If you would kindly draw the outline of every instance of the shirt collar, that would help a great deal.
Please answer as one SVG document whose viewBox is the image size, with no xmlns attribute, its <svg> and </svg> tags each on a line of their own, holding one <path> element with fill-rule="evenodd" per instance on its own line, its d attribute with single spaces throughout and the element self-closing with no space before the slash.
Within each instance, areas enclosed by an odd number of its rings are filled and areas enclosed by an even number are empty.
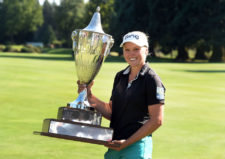
<svg viewBox="0 0 225 159">
<path fill-rule="evenodd" d="M 130 66 L 129 66 L 123 71 L 123 75 L 126 75 L 130 73 Z"/>
<path fill-rule="evenodd" d="M 147 73 L 148 69 L 149 68 L 148 63 L 145 63 L 138 74 L 142 75 L 143 76 Z M 130 66 L 129 66 L 123 71 L 123 75 L 126 75 L 130 73 Z"/>
</svg>

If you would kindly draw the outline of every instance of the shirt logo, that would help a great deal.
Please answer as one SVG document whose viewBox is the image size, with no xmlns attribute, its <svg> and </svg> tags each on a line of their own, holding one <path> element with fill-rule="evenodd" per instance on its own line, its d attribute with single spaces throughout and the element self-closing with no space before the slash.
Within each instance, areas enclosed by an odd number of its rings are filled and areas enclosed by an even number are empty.
<svg viewBox="0 0 225 159">
<path fill-rule="evenodd" d="M 164 92 L 164 88 L 162 87 L 157 87 L 156 94 L 156 98 L 159 100 L 164 100 L 165 99 Z"/>
</svg>

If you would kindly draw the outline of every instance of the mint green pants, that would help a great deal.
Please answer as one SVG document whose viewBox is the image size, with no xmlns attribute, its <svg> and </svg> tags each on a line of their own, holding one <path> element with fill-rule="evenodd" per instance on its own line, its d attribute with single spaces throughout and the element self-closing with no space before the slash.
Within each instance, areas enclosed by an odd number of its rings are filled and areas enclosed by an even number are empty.
<svg viewBox="0 0 225 159">
<path fill-rule="evenodd" d="M 150 136 L 148 136 L 144 138 L 131 145 L 120 151 L 118 151 L 110 149 L 105 153 L 104 158 L 107 159 L 151 159 L 152 157 L 152 147 L 153 149 L 152 142 L 152 137 Z"/>
</svg>

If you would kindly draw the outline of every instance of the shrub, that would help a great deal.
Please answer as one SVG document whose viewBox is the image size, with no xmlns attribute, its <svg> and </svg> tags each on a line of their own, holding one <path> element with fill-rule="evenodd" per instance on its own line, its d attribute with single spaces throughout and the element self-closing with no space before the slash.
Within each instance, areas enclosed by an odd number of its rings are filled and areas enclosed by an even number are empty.
<svg viewBox="0 0 225 159">
<path fill-rule="evenodd" d="M 11 46 L 13 45 L 6 45 L 3 51 L 6 52 L 20 52 L 20 48 L 16 47 Z"/>
<path fill-rule="evenodd" d="M 6 45 L 5 50 L 4 48 L 4 52 L 14 52 L 14 50 L 12 46 L 10 45 Z"/>
<path fill-rule="evenodd" d="M 55 40 L 51 43 L 53 44 L 55 48 L 61 48 L 63 44 L 63 42 L 58 40 Z"/>
<path fill-rule="evenodd" d="M 32 50 L 26 47 L 23 47 L 21 50 L 21 52 L 26 53 L 32 53 Z"/>
<path fill-rule="evenodd" d="M 5 45 L 0 45 L 0 50 L 1 52 L 4 51 L 5 47 Z"/>
<path fill-rule="evenodd" d="M 41 49 L 38 47 L 37 47 L 30 45 L 25 45 L 21 50 L 21 52 L 28 53 L 41 53 Z"/>
</svg>

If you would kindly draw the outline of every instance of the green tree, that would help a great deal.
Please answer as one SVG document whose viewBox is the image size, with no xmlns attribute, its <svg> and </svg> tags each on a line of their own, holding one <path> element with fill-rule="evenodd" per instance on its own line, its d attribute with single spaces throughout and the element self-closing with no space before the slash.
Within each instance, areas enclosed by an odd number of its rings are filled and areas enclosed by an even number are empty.
<svg viewBox="0 0 225 159">
<path fill-rule="evenodd" d="M 150 34 L 151 44 L 152 48 L 152 52 L 155 47 L 160 46 L 162 51 L 166 54 L 170 53 L 173 49 L 175 49 L 175 40 L 171 34 L 171 30 L 169 30 L 169 26 L 171 22 L 174 17 L 175 13 L 174 4 L 174 0 L 168 0 L 164 1 L 160 0 L 156 1 L 152 0 L 148 0 L 146 6 L 147 4 L 148 9 L 147 11 L 148 17 L 146 21 L 147 21 L 147 32 L 151 33 Z"/>
<path fill-rule="evenodd" d="M 27 38 L 31 37 L 32 33 L 37 30 L 38 26 L 40 26 L 43 22 L 42 9 L 40 5 L 39 4 L 38 0 L 16 0 L 12 2 L 13 1 L 8 0 L 4 0 L 2 4 L 1 14 L 2 15 L 0 16 L 5 18 L 1 18 L 1 24 L 2 26 L 0 34 L 4 34 L 4 41 L 8 40 L 12 42 L 22 42 L 27 40 Z"/>
<path fill-rule="evenodd" d="M 57 5 L 54 3 L 49 3 L 48 0 L 45 0 L 44 4 L 43 5 L 43 13 L 44 23 L 49 24 L 47 25 L 51 25 L 51 27 L 55 29 L 56 28 L 55 15 Z"/>
<path fill-rule="evenodd" d="M 223 56 L 225 49 L 224 51 L 225 45 L 225 1 L 223 0 L 211 0 L 209 5 L 210 7 L 208 17 L 209 24 L 206 27 L 208 28 L 207 41 L 213 48 L 213 53 L 211 58 L 210 61 L 222 61 Z"/>
<path fill-rule="evenodd" d="M 38 42 L 40 41 L 44 43 L 45 45 L 50 44 L 55 40 L 57 39 L 54 30 L 51 25 L 44 23 L 41 28 L 39 28 L 34 37 L 34 41 L 38 41 Z"/>
<path fill-rule="evenodd" d="M 132 31 L 139 30 L 147 33 L 147 23 L 148 23 L 147 19 L 149 15 L 148 14 L 148 10 L 147 1 L 149 0 L 125 0 L 121 1 L 119 0 L 115 0 L 114 7 L 115 13 L 111 22 L 111 28 L 115 41 L 115 46 L 114 48 L 122 54 L 121 50 L 119 47 L 119 46 L 122 41 L 122 39 L 123 35 L 130 31 Z"/>
<path fill-rule="evenodd" d="M 4 40 L 4 34 L 5 30 L 4 32 L 4 26 L 2 25 L 4 21 L 3 10 L 3 5 L 1 1 L 0 6 L 0 25 L 1 23 L 0 28 L 0 42 L 3 42 Z"/>
<path fill-rule="evenodd" d="M 51 44 L 54 40 L 58 39 L 56 37 L 55 28 L 56 30 L 56 25 L 54 16 L 56 8 L 56 4 L 54 3 L 49 4 L 48 0 L 45 0 L 44 4 L 43 5 L 43 14 L 44 22 L 42 26 L 37 30 L 34 37 L 34 41 L 42 41 L 45 45 L 47 44 Z"/>
<path fill-rule="evenodd" d="M 209 51 L 212 45 L 213 46 L 217 45 L 220 40 L 224 45 L 223 41 L 224 37 L 224 12 L 225 8 L 224 1 L 218 0 L 197 0 L 189 0 L 185 1 L 179 0 L 166 0 L 168 1 L 159 0 L 157 1 L 152 0 L 148 1 L 149 9 L 149 28 L 154 40 L 161 46 L 164 53 L 170 53 L 174 49 L 178 49 L 178 54 L 177 59 L 182 60 L 186 60 L 188 57 L 186 49 L 191 47 L 197 48 L 196 58 L 205 58 L 204 55 L 205 51 Z"/>
<path fill-rule="evenodd" d="M 73 30 L 81 28 L 82 29 L 84 25 L 83 24 L 83 18 L 85 5 L 83 1 L 84 0 L 61 0 L 61 4 L 58 6 L 56 8 L 55 18 L 57 26 L 56 28 L 57 32 L 57 36 L 59 37 L 59 40 L 61 40 L 65 41 L 65 45 L 68 47 L 71 47 L 72 42 L 71 41 L 71 34 Z"/>
</svg>

